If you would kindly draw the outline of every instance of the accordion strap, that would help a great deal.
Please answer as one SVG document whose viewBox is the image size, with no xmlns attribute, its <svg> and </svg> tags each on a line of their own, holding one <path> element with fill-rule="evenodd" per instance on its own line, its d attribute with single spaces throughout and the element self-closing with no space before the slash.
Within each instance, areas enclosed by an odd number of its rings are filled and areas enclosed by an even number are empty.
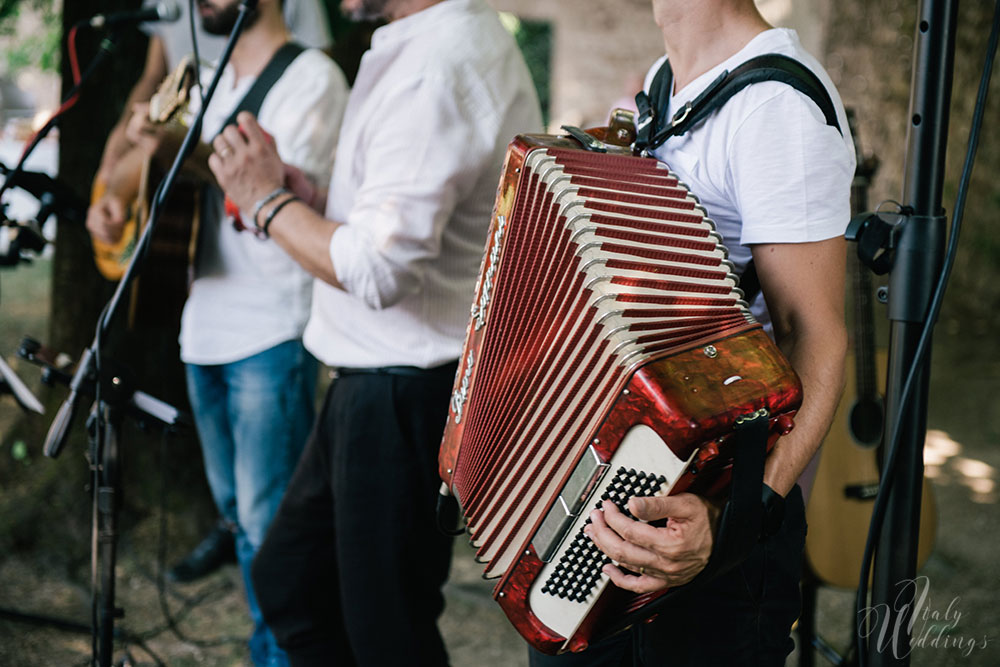
<svg viewBox="0 0 1000 667">
<path fill-rule="evenodd" d="M 639 118 L 636 126 L 637 136 L 634 147 L 639 152 L 646 152 L 659 147 L 672 136 L 681 136 L 711 113 L 722 106 L 737 93 L 750 84 L 766 81 L 778 81 L 789 85 L 803 93 L 815 102 L 823 114 L 827 124 L 842 133 L 832 99 L 820 80 L 813 72 L 795 59 L 779 54 L 766 54 L 748 60 L 731 71 L 725 70 L 696 98 L 684 104 L 669 121 L 665 118 L 673 82 L 673 74 L 668 60 L 664 60 L 650 84 L 649 94 L 641 90 L 636 96 Z M 755 266 L 751 260 L 740 279 L 740 284 L 746 303 L 752 303 L 760 289 Z"/>
<path fill-rule="evenodd" d="M 666 115 L 673 78 L 669 60 L 665 60 L 651 82 L 649 95 L 642 91 L 636 95 L 639 117 L 635 147 L 639 152 L 655 149 L 672 136 L 680 136 L 728 101 L 731 97 L 750 84 L 765 81 L 777 81 L 789 85 L 803 93 L 815 102 L 823 114 L 827 124 L 841 132 L 834 104 L 823 84 L 813 72 L 795 59 L 779 54 L 766 54 L 748 60 L 731 71 L 725 70 L 696 98 L 686 103 L 668 120 Z"/>
</svg>

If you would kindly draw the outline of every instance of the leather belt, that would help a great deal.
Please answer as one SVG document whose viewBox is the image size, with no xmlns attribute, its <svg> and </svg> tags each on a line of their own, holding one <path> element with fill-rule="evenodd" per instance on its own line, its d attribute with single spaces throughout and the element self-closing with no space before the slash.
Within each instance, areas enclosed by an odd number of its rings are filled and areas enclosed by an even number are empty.
<svg viewBox="0 0 1000 667">
<path fill-rule="evenodd" d="M 334 369 L 337 376 L 342 377 L 357 375 L 385 375 L 411 377 L 424 377 L 442 374 L 454 375 L 457 369 L 457 360 L 430 368 L 401 365 L 397 366 L 367 367 L 358 368 L 350 367 L 339 367 Z"/>
</svg>

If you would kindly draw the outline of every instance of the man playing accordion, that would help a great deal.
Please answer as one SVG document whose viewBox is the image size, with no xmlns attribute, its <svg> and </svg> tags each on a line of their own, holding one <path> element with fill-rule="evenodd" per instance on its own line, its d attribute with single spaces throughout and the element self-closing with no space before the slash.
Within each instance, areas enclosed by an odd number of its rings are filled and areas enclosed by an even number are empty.
<svg viewBox="0 0 1000 667">
<path fill-rule="evenodd" d="M 653 150 L 696 194 L 721 233 L 739 274 L 753 261 L 761 289 L 751 306 L 756 318 L 768 327 L 802 381 L 804 398 L 792 431 L 777 442 L 767 459 L 763 478 L 771 523 L 763 529 L 759 543 L 742 563 L 703 585 L 681 591 L 649 622 L 592 646 L 582 653 L 547 656 L 532 650 L 531 665 L 782 665 L 793 647 L 789 634 L 800 608 L 798 585 L 805 534 L 803 494 L 797 483 L 827 432 L 842 390 L 847 335 L 843 319 L 845 248 L 843 234 L 850 216 L 849 195 L 854 168 L 853 150 L 844 111 L 834 86 L 818 62 L 802 48 L 794 31 L 773 28 L 760 16 L 752 0 L 652 0 L 654 17 L 662 32 L 673 79 L 667 108 L 655 111 L 669 120 L 722 74 L 756 56 L 775 53 L 791 57 L 818 76 L 834 105 L 838 128 L 827 123 L 813 99 L 783 82 L 770 81 L 747 86 L 681 136 L 672 136 Z M 627 508 L 634 517 L 660 526 L 630 519 L 611 502 L 591 514 L 587 533 L 602 551 L 618 564 L 603 567 L 616 586 L 644 594 L 689 583 L 704 569 L 714 546 L 720 507 L 693 493 L 631 500 Z M 663 62 L 661 58 L 647 75 L 646 90 Z M 784 521 L 775 521 L 775 507 L 783 505 Z"/>
</svg>

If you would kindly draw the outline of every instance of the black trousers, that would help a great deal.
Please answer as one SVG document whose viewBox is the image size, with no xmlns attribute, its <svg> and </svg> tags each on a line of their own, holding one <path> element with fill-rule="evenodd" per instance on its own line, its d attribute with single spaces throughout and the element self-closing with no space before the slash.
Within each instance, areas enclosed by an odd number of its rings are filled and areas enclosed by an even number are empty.
<svg viewBox="0 0 1000 667">
<path fill-rule="evenodd" d="M 253 564 L 253 581 L 264 618 L 293 665 L 446 665 L 448 659 L 436 622 L 444 607 L 441 587 L 448 576 L 452 541 L 437 529 L 434 514 L 438 490 L 437 459 L 456 363 L 430 370 L 404 369 L 344 373 L 334 382 L 279 509 Z"/>
<path fill-rule="evenodd" d="M 678 591 L 663 610 L 648 623 L 642 623 L 616 636 L 594 644 L 584 652 L 552 657 L 530 650 L 531 667 L 660 667 L 782 667 L 794 644 L 789 634 L 801 608 L 799 584 L 806 529 L 804 505 L 800 488 L 796 485 L 787 496 L 786 515 L 780 532 L 756 547 L 742 564 L 698 588 Z"/>
</svg>

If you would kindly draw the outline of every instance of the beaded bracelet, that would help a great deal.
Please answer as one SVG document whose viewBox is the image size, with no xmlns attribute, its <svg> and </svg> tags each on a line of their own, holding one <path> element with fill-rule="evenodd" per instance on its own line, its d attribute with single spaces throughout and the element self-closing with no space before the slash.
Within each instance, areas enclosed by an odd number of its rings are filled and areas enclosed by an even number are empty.
<svg viewBox="0 0 1000 667">
<path fill-rule="evenodd" d="M 280 202 L 270 210 L 266 216 L 263 224 L 261 228 L 262 236 L 264 238 L 269 238 L 269 228 L 272 221 L 278 212 L 288 204 L 294 201 L 303 201 L 299 197 L 293 194 L 292 196 Z"/>
<path fill-rule="evenodd" d="M 258 230 L 262 230 L 262 225 L 259 224 L 258 219 L 259 214 L 263 207 L 275 199 L 283 194 L 293 194 L 285 185 L 277 188 L 256 202 L 252 210 L 252 218 L 254 225 Z"/>
</svg>

